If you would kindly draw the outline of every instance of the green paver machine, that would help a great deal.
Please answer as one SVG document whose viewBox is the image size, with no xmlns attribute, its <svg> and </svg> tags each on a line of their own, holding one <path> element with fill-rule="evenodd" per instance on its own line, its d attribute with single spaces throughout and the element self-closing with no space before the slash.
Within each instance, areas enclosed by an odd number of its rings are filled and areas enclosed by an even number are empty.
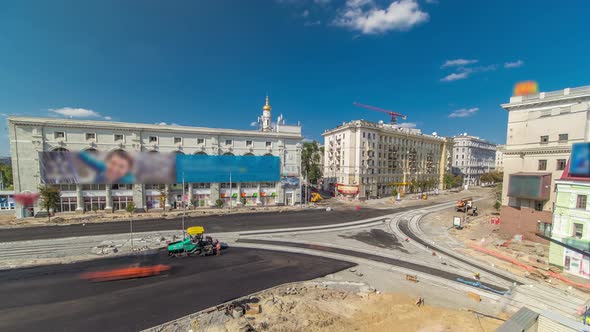
<svg viewBox="0 0 590 332">
<path fill-rule="evenodd" d="M 204 229 L 201 225 L 187 228 L 187 236 L 183 240 L 171 243 L 168 246 L 168 255 L 173 257 L 181 255 L 199 255 L 203 256 L 207 255 L 214 254 L 216 250 L 213 241 L 210 237 L 203 238 Z"/>
</svg>

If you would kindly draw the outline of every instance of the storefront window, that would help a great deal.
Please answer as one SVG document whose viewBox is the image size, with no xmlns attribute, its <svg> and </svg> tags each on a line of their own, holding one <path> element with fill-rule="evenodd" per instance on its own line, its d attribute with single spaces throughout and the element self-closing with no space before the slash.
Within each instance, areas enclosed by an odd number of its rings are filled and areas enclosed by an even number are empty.
<svg viewBox="0 0 590 332">
<path fill-rule="evenodd" d="M 72 212 L 76 210 L 77 204 L 77 198 L 75 197 L 61 197 L 60 202 L 57 207 L 55 211 L 56 212 Z"/>
<path fill-rule="evenodd" d="M 163 207 L 160 196 L 146 196 L 146 204 L 148 209 L 158 209 Z"/>
<path fill-rule="evenodd" d="M 113 209 L 116 210 L 126 210 L 127 206 L 134 201 L 132 196 L 116 196 L 114 197 L 113 198 Z"/>
<path fill-rule="evenodd" d="M 85 197 L 84 200 L 84 210 L 87 211 L 91 211 L 104 210 L 106 205 L 106 197 L 102 196 L 98 197 Z"/>
</svg>

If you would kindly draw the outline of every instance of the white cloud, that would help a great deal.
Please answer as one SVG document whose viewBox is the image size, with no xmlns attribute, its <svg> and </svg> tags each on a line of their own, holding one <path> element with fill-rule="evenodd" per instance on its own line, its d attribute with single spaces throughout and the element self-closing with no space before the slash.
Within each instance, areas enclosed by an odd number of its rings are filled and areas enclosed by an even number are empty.
<svg viewBox="0 0 590 332">
<path fill-rule="evenodd" d="M 49 111 L 66 117 L 73 118 L 81 118 L 96 117 L 100 117 L 100 114 L 94 111 L 89 109 L 80 108 L 62 107 L 64 108 L 54 109 L 49 109 Z"/>
<path fill-rule="evenodd" d="M 479 111 L 479 108 L 475 107 L 474 108 L 464 109 L 466 108 L 454 110 L 452 113 L 450 113 L 448 117 L 453 118 L 458 118 L 469 117 L 473 115 Z"/>
<path fill-rule="evenodd" d="M 302 17 L 303 17 L 305 18 L 309 16 L 309 10 L 305 9 L 307 10 L 304 10 L 302 14 L 301 13 Z"/>
<path fill-rule="evenodd" d="M 6 117 L 9 115 L 5 113 L 0 113 L 0 116 L 2 117 Z"/>
<path fill-rule="evenodd" d="M 426 3 L 431 4 L 437 4 L 440 2 L 437 0 L 426 0 Z"/>
<path fill-rule="evenodd" d="M 398 124 L 398 127 L 403 128 L 416 128 L 417 126 L 417 124 L 416 123 L 406 122 L 407 123 L 402 123 Z"/>
<path fill-rule="evenodd" d="M 381 9 L 377 6 L 373 0 L 348 0 L 344 8 L 333 22 L 334 25 L 351 29 L 366 34 L 377 34 L 384 33 L 395 30 L 402 31 L 406 31 L 419 24 L 428 21 L 429 15 L 421 10 L 418 3 L 414 0 L 402 0 L 392 1 L 387 8 Z"/>
<path fill-rule="evenodd" d="M 448 60 L 441 66 L 442 68 L 454 66 L 463 66 L 476 63 L 479 61 L 476 59 L 465 59 L 459 58 L 461 59 Z"/>
<path fill-rule="evenodd" d="M 314 4 L 315 3 L 319 5 L 328 5 L 326 4 L 330 3 L 331 0 L 314 0 Z"/>
<path fill-rule="evenodd" d="M 449 82 L 468 78 L 472 74 L 474 73 L 492 71 L 497 69 L 497 65 L 487 65 L 489 66 L 469 67 L 458 67 L 456 72 L 450 74 L 446 76 L 441 79 L 442 82 Z"/>
<path fill-rule="evenodd" d="M 317 21 L 305 22 L 304 25 L 305 26 L 307 27 L 320 25 L 322 21 L 318 20 Z"/>
<path fill-rule="evenodd" d="M 256 121 L 252 121 L 250 124 L 251 127 L 257 127 L 258 126 L 258 122 Z"/>
<path fill-rule="evenodd" d="M 305 138 L 304 137 L 303 142 L 312 142 L 315 140 L 311 138 Z"/>
<path fill-rule="evenodd" d="M 112 117 L 109 116 L 105 116 L 104 119 L 105 120 L 109 121 L 112 120 Z"/>
<path fill-rule="evenodd" d="M 447 82 L 464 79 L 468 78 L 468 77 L 471 72 L 469 71 L 463 71 L 465 72 L 456 73 L 452 73 L 448 75 L 441 79 L 441 81 L 446 82 Z"/>
<path fill-rule="evenodd" d="M 519 60 L 512 62 L 508 62 L 504 63 L 504 68 L 508 68 L 506 69 L 512 68 L 516 68 L 520 67 L 525 63 L 521 60 Z"/>
</svg>

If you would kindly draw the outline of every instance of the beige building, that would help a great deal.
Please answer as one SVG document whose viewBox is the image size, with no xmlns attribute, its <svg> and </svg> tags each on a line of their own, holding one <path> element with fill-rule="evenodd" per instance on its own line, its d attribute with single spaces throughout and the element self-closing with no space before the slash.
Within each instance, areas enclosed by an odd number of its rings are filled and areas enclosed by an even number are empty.
<svg viewBox="0 0 590 332">
<path fill-rule="evenodd" d="M 115 150 L 210 155 L 262 156 L 271 155 L 280 157 L 282 178 L 300 178 L 302 127 L 286 125 L 279 119 L 274 126 L 269 121 L 271 107 L 268 100 L 263 107 L 263 115 L 259 118 L 260 130 L 242 130 L 168 125 L 28 117 L 8 117 L 15 193 L 36 192 L 41 182 L 39 153 L 46 151 L 100 151 L 107 152 Z M 251 205 L 295 204 L 301 200 L 299 188 L 284 188 L 280 182 L 238 183 L 209 183 L 185 183 L 184 188 L 181 183 L 108 185 L 102 184 L 61 184 L 61 201 L 56 212 L 80 212 L 98 210 L 124 210 L 131 201 L 137 209 L 168 209 L 185 200 L 195 207 L 213 206 L 219 198 L 227 205 L 237 206 L 242 204 Z M 16 210 L 17 216 L 22 216 L 25 211 L 19 206 Z"/>
<path fill-rule="evenodd" d="M 498 172 L 503 172 L 504 167 L 503 158 L 503 151 L 504 145 L 499 145 L 496 147 L 495 162 L 495 170 Z"/>
<path fill-rule="evenodd" d="M 530 240 L 538 240 L 534 233 L 552 228 L 552 217 L 556 193 L 554 181 L 562 176 L 573 143 L 588 141 L 590 137 L 590 86 L 527 95 L 510 97 L 510 102 L 501 106 L 508 111 L 507 143 L 503 149 L 504 179 L 501 214 L 501 231 L 507 235 L 521 234 Z"/>
<path fill-rule="evenodd" d="M 333 191 L 338 194 L 360 199 L 391 195 L 394 190 L 405 192 L 410 191 L 410 181 L 423 181 L 430 180 L 432 188 L 421 188 L 426 189 L 440 188 L 443 182 L 442 178 L 446 170 L 450 169 L 452 145 L 451 141 L 439 136 L 422 134 L 419 129 L 409 129 L 390 124 L 374 123 L 362 120 L 354 120 L 324 132 L 324 189 Z"/>
</svg>

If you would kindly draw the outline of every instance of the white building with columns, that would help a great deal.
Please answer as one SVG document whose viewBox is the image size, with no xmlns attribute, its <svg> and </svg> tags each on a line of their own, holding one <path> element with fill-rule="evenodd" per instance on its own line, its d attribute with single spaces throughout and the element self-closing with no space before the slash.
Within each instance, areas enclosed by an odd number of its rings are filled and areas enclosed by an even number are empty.
<svg viewBox="0 0 590 332">
<path fill-rule="evenodd" d="M 106 152 L 116 150 L 192 154 L 223 155 L 271 155 L 280 157 L 281 177 L 300 177 L 302 127 L 287 125 L 280 121 L 272 128 L 270 118 L 271 107 L 267 98 L 259 130 L 241 130 L 169 125 L 148 124 L 14 116 L 8 118 L 10 147 L 13 167 L 15 193 L 37 192 L 40 182 L 39 151 L 76 151 L 85 150 Z M 219 198 L 227 205 L 238 206 L 242 204 L 253 205 L 296 204 L 300 199 L 300 191 L 296 189 L 283 189 L 280 182 L 264 182 L 259 183 L 199 183 L 171 184 L 150 185 L 134 184 L 109 185 L 97 184 L 60 185 L 61 201 L 57 212 L 79 212 L 99 210 L 113 211 L 122 210 L 132 201 L 138 210 L 173 208 L 184 199 L 194 207 L 213 206 Z M 25 212 L 20 206 L 15 210 L 18 217 L 22 217 Z"/>
<path fill-rule="evenodd" d="M 453 153 L 453 170 L 455 174 L 463 175 L 463 185 L 478 185 L 481 183 L 480 178 L 482 174 L 495 171 L 496 165 L 496 144 L 489 142 L 478 137 L 463 134 L 458 136 L 453 137 L 454 146 Z"/>
</svg>

